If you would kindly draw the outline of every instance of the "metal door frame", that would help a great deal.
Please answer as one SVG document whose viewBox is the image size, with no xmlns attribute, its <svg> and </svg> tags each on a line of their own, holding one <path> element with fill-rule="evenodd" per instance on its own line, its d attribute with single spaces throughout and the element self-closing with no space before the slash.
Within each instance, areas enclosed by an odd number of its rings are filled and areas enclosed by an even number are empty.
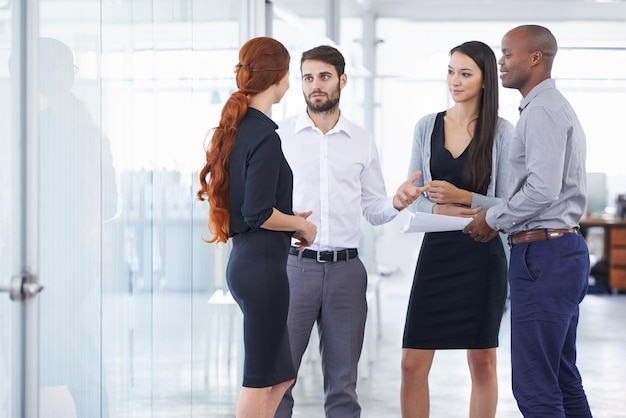
<svg viewBox="0 0 626 418">
<path fill-rule="evenodd" d="M 15 145 L 14 157 L 15 167 L 12 173 L 16 178 L 11 194 L 13 204 L 12 219 L 17 225 L 13 228 L 16 253 L 17 272 L 10 278 L 1 278 L 0 291 L 6 292 L 15 305 L 12 325 L 11 374 L 11 416 L 26 418 L 39 418 L 39 315 L 38 294 L 41 290 L 38 280 L 39 227 L 38 222 L 38 164 L 39 160 L 38 105 L 38 70 L 39 0 L 13 0 L 11 15 L 12 22 L 11 47 L 16 71 L 12 74 L 16 82 L 11 83 L 12 109 L 12 127 L 11 140 Z"/>
</svg>

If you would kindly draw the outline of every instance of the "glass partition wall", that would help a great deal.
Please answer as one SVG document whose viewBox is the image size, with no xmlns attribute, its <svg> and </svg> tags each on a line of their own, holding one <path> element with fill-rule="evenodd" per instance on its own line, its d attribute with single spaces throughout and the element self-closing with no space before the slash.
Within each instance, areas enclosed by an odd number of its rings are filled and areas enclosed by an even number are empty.
<svg viewBox="0 0 626 418">
<path fill-rule="evenodd" d="M 103 341 L 105 368 L 115 370 L 110 395 L 120 416 L 208 416 L 228 410 L 236 396 L 237 366 L 241 361 L 235 349 L 240 339 L 238 311 L 231 300 L 213 297 L 225 293 L 223 274 L 227 247 L 206 244 L 202 238 L 207 236 L 207 206 L 194 197 L 199 185 L 195 174 L 204 162 L 202 147 L 205 134 L 218 120 L 223 102 L 233 88 L 231 75 L 239 43 L 238 32 L 239 3 L 215 1 L 145 1 L 106 5 L 102 12 L 102 61 L 103 123 L 111 140 L 119 181 L 120 213 L 110 231 L 116 243 L 114 280 L 104 290 L 103 335 L 116 335 L 109 341 Z"/>
<path fill-rule="evenodd" d="M 229 246 L 208 244 L 207 204 L 196 199 L 197 171 L 203 166 L 205 134 L 217 123 L 224 102 L 235 89 L 233 69 L 237 59 L 246 2 L 211 0 L 143 0 L 137 1 L 41 0 L 40 27 L 42 51 L 41 76 L 47 85 L 56 86 L 44 100 L 51 105 L 40 116 L 42 203 L 40 212 L 42 259 L 41 283 L 47 288 L 41 303 L 41 369 L 42 409 L 50 411 L 58 398 L 79 417 L 127 417 L 220 416 L 232 413 L 241 381 L 242 351 L 241 315 L 226 288 L 224 276 Z M 277 16 L 274 35 L 292 51 L 293 86 L 290 96 L 272 110 L 275 120 L 303 109 L 299 77 L 299 54 L 306 48 L 330 42 L 314 31 L 294 33 L 294 25 Z M 358 97 L 361 74 L 354 70 L 351 96 Z M 352 118 L 360 122 L 358 99 L 346 101 L 346 109 L 357 109 Z M 308 23 L 324 28 L 318 19 Z"/>
<path fill-rule="evenodd" d="M 151 0 L 126 2 L 41 0 L 41 33 L 52 62 L 42 65 L 42 76 L 68 77 L 58 112 L 50 112 L 42 129 L 41 177 L 46 186 L 41 212 L 42 265 L 41 280 L 47 290 L 42 305 L 41 390 L 56 396 L 42 398 L 42 411 L 63 395 L 79 417 L 138 417 L 215 416 L 232 409 L 237 392 L 240 337 L 238 311 L 230 299 L 221 297 L 225 290 L 223 275 L 228 246 L 207 245 L 207 206 L 196 199 L 198 169 L 203 165 L 203 137 L 218 119 L 223 102 L 234 87 L 232 73 L 238 47 L 240 2 Z M 49 66 L 69 73 L 55 76 Z"/>
</svg>

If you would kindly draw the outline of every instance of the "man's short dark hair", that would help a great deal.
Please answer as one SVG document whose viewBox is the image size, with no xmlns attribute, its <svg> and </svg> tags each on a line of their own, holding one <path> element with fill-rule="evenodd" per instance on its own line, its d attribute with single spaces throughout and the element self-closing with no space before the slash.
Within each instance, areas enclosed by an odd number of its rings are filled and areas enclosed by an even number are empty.
<svg viewBox="0 0 626 418">
<path fill-rule="evenodd" d="M 303 52 L 301 60 L 301 69 L 302 67 L 302 63 L 307 60 L 318 60 L 333 65 L 337 71 L 337 75 L 340 76 L 345 73 L 345 60 L 342 54 L 334 47 L 326 45 L 322 45 Z"/>
</svg>

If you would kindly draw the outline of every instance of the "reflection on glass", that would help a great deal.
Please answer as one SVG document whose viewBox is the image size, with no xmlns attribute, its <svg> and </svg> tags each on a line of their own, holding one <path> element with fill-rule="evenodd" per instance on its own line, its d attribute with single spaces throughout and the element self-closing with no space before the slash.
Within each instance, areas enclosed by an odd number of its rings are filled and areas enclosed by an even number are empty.
<svg viewBox="0 0 626 418">
<path fill-rule="evenodd" d="M 114 217 L 116 210 L 116 194 L 115 175 L 109 143 L 93 120 L 86 106 L 72 91 L 75 77 L 73 53 L 65 43 L 51 38 L 41 38 L 39 43 L 40 133 L 40 281 L 46 290 L 40 303 L 41 379 L 42 409 L 50 408 L 47 402 L 62 394 L 67 398 L 65 408 L 75 408 L 78 417 L 109 417 L 106 391 L 101 391 L 100 308 L 101 220 Z"/>
</svg>

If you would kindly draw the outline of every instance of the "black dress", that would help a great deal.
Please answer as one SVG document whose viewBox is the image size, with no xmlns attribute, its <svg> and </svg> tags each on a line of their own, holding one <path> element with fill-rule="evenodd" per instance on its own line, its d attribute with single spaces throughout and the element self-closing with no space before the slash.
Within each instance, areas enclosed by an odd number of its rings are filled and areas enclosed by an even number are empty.
<svg viewBox="0 0 626 418">
<path fill-rule="evenodd" d="M 268 387 L 295 378 L 295 371 L 292 359 L 287 328 L 287 319 L 289 303 L 289 285 L 286 266 L 292 233 L 266 230 L 260 227 L 270 216 L 274 207 L 284 213 L 292 214 L 292 197 L 293 177 L 292 172 L 283 154 L 276 124 L 263 113 L 250 107 L 238 128 L 238 132 L 230 157 L 229 165 L 231 210 L 229 226 L 233 244 L 226 271 L 227 284 L 244 315 L 244 339 L 245 353 L 243 377 L 243 387 Z"/>
<path fill-rule="evenodd" d="M 486 243 L 477 242 L 461 231 L 425 233 L 417 264 L 410 296 L 403 340 L 403 348 L 430 349 L 479 349 L 497 347 L 499 330 L 507 293 L 507 264 L 502 241 L 497 237 Z M 460 188 L 464 188 L 462 177 L 463 168 L 467 161 L 466 150 L 456 160 L 444 146 L 443 112 L 437 116 L 431 140 L 431 171 L 433 179 L 445 180 Z"/>
</svg>

